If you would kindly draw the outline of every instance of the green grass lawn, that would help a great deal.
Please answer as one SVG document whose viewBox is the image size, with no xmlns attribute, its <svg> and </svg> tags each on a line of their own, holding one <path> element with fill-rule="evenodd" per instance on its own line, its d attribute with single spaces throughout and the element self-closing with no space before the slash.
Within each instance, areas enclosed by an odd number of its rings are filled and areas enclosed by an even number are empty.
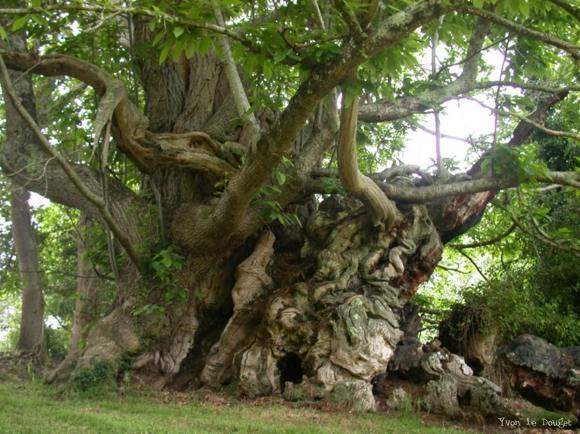
<svg viewBox="0 0 580 434">
<path fill-rule="evenodd" d="M 379 414 L 353 414 L 345 410 L 319 410 L 310 407 L 292 406 L 270 400 L 251 402 L 232 399 L 210 394 L 179 395 L 175 396 L 164 394 L 149 396 L 133 392 L 123 396 L 89 397 L 69 396 L 62 398 L 43 386 L 20 382 L 4 381 L 0 377 L 0 433 L 234 433 L 398 433 L 460 433 L 461 431 L 441 426 L 429 427 L 412 415 L 396 417 Z"/>
</svg>

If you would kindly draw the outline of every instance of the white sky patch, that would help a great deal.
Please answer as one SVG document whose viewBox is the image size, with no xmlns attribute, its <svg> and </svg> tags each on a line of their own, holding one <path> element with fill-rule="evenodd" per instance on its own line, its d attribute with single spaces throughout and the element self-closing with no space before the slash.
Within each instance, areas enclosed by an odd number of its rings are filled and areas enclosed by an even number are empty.
<svg viewBox="0 0 580 434">
<path fill-rule="evenodd" d="M 48 199 L 36 193 L 32 192 L 31 193 L 29 201 L 29 204 L 34 208 L 44 207 L 50 205 L 51 201 Z"/>
<path fill-rule="evenodd" d="M 480 136 L 493 134 L 494 126 L 494 118 L 489 111 L 473 101 L 462 100 L 460 101 L 449 101 L 443 105 L 443 110 L 440 115 L 442 135 L 447 135 L 465 139 L 465 142 L 442 137 L 441 142 L 442 157 L 459 161 L 459 170 L 465 170 L 472 165 L 466 159 L 471 146 L 468 141 L 470 138 L 476 141 Z M 436 157 L 435 150 L 435 136 L 418 128 L 416 131 L 412 131 L 407 135 L 406 146 L 402 154 L 402 161 L 406 164 L 413 164 L 425 168 L 432 166 Z M 428 115 L 419 124 L 430 130 L 435 131 L 434 119 L 433 115 Z"/>
<path fill-rule="evenodd" d="M 462 99 L 448 101 L 442 105 L 444 109 L 440 112 L 441 134 L 466 139 L 465 142 L 442 137 L 441 144 L 442 158 L 450 158 L 459 162 L 459 170 L 466 171 L 471 165 L 467 157 L 471 146 L 468 139 L 477 141 L 479 137 L 493 134 L 495 126 L 494 116 L 486 109 L 474 101 Z M 423 168 L 433 166 L 436 158 L 435 147 L 435 136 L 425 131 L 418 129 L 407 134 L 406 146 L 402 154 L 402 161 L 406 164 L 418 165 Z M 490 80 L 500 80 L 503 60 L 503 55 L 497 50 L 492 50 L 484 54 L 484 59 L 491 68 Z M 431 131 L 435 130 L 434 115 L 426 115 L 419 124 Z M 477 98 L 488 106 L 494 106 L 494 101 L 487 97 L 480 96 Z M 519 93 L 513 89 L 503 88 L 501 92 Z M 425 58 L 421 63 L 426 63 Z M 443 46 L 441 51 L 445 51 Z"/>
</svg>

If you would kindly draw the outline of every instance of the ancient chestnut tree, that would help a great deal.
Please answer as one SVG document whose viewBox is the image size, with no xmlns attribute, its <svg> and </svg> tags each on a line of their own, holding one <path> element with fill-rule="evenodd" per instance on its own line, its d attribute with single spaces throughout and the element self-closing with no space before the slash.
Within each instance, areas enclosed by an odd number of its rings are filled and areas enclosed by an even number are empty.
<svg viewBox="0 0 580 434">
<path fill-rule="evenodd" d="M 351 396 L 372 407 L 370 381 L 385 370 L 404 334 L 401 329 L 403 309 L 438 263 L 444 244 L 476 224 L 498 191 L 528 183 L 580 187 L 576 172 L 552 172 L 527 152 L 534 130 L 578 140 L 578 132 L 548 129 L 543 123 L 546 113 L 575 96 L 580 48 L 578 44 L 578 9 L 564 1 L 515 0 L 462 2 L 453 0 L 401 1 L 352 0 L 268 1 L 205 0 L 172 2 L 43 1 L 1 3 L 0 75 L 6 107 L 6 135 L 0 157 L 3 173 L 28 189 L 81 212 L 104 227 L 111 272 L 118 292 L 108 314 L 84 324 L 83 346 L 74 350 L 51 378 L 74 380 L 97 366 L 115 370 L 130 356 L 132 370 L 158 384 L 235 385 L 249 395 L 301 393 L 314 398 Z M 486 95 L 498 120 L 493 138 L 476 143 L 482 157 L 464 174 L 450 171 L 441 157 L 438 114 L 444 101 Z M 394 162 L 404 133 L 421 116 L 436 116 L 433 145 L 438 166 L 432 172 Z M 491 77 L 486 55 L 491 52 L 502 53 L 501 77 Z M 431 54 L 431 67 L 421 64 Z M 302 388 L 283 389 L 294 382 Z"/>
</svg>

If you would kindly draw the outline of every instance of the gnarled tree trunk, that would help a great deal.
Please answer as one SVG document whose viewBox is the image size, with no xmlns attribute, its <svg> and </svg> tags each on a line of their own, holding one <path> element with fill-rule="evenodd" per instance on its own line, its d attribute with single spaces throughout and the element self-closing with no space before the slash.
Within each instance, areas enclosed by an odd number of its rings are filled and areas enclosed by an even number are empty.
<svg viewBox="0 0 580 434">
<path fill-rule="evenodd" d="M 48 76 L 67 75 L 91 84 L 99 99 L 96 134 L 97 143 L 110 118 L 110 131 L 118 150 L 126 154 L 143 175 L 143 188 L 137 193 L 102 172 L 63 161 L 24 112 L 35 113 L 30 76 L 20 77 L 8 105 L 8 123 L 26 135 L 25 143 L 5 148 L 1 162 L 5 171 L 60 202 L 80 209 L 103 224 L 124 249 L 119 258 L 118 295 L 109 313 L 86 332 L 86 346 L 51 376 L 83 383 L 103 372 L 116 372 L 129 357 L 133 371 L 157 385 L 220 387 L 231 383 L 251 397 L 282 392 L 287 399 L 323 398 L 365 409 L 375 408 L 371 380 L 385 371 L 404 335 L 401 315 L 421 282 L 425 282 L 439 261 L 444 243 L 475 225 L 498 188 L 516 185 L 521 180 L 496 178 L 479 163 L 463 176 L 435 179 L 412 167 L 399 167 L 376 174 L 363 175 L 356 165 L 356 119 L 397 119 L 427 109 L 467 90 L 475 81 L 480 53 L 489 25 L 479 19 L 467 48 L 464 74 L 447 86 L 396 102 L 374 114 L 370 104 L 357 111 L 358 99 L 349 105 L 345 94 L 339 125 L 337 89 L 353 76 L 363 62 L 404 39 L 421 26 L 456 8 L 455 2 L 429 1 L 416 3 L 388 17 L 375 29 L 348 39 L 329 63 L 313 67 L 280 112 L 255 107 L 249 123 L 239 109 L 239 87 L 245 77 L 225 52 L 223 61 L 213 51 L 163 62 L 149 55 L 151 35 L 146 18 L 135 16 L 135 63 L 145 96 L 144 114 L 129 100 L 121 80 L 85 61 L 62 55 L 44 56 L 41 61 L 26 53 L 17 37 L 3 56 L 10 68 Z M 539 122 L 546 110 L 567 95 L 559 91 L 540 103 L 530 117 Z M 524 144 L 532 129 L 522 120 L 508 145 Z M 321 162 L 333 146 L 338 147 L 338 171 L 321 168 Z M 178 267 L 170 256 L 164 272 L 155 267 L 159 251 L 180 256 Z M 548 182 L 578 183 L 573 174 L 545 175 Z M 284 217 L 286 212 L 297 215 L 300 224 Z M 455 382 L 433 384 L 434 391 Z M 335 187 L 341 180 L 349 194 Z"/>
</svg>

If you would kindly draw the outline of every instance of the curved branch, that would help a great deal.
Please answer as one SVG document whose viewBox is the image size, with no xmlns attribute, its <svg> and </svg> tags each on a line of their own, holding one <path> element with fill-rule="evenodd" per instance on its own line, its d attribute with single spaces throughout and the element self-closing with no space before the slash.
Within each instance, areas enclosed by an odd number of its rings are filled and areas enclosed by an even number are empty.
<svg viewBox="0 0 580 434">
<path fill-rule="evenodd" d="M 133 263 L 141 270 L 142 265 L 141 260 L 134 249 L 125 232 L 119 228 L 107 207 L 103 198 L 97 195 L 87 187 L 74 169 L 50 144 L 30 114 L 22 104 L 12 84 L 2 55 L 0 53 L 0 79 L 5 90 L 12 103 L 18 112 L 34 133 L 37 139 L 47 153 L 56 160 L 71 181 L 82 195 L 90 202 L 98 208 L 104 221 L 126 251 Z"/>
<path fill-rule="evenodd" d="M 473 258 L 472 258 L 466 253 L 461 249 L 457 249 L 457 251 L 469 261 L 475 268 L 483 279 L 489 284 L 491 284 L 490 280 L 488 279 L 479 266 Z"/>
<path fill-rule="evenodd" d="M 436 109 L 439 104 L 457 95 L 466 91 L 475 81 L 477 77 L 478 65 L 482 55 L 482 49 L 485 38 L 489 30 L 490 24 L 486 21 L 479 19 L 476 24 L 470 39 L 461 74 L 455 81 L 440 89 L 426 91 L 417 96 L 404 98 L 399 99 L 392 104 L 385 105 L 381 104 L 375 104 L 362 107 L 359 116 L 359 120 L 375 122 L 398 119 L 409 115 L 413 113 L 424 112 L 431 109 Z M 372 112 L 376 112 L 374 116 Z"/>
<path fill-rule="evenodd" d="M 357 120 L 359 97 L 355 97 L 349 106 L 346 105 L 346 95 L 343 95 L 343 106 L 341 112 L 341 126 L 338 147 L 338 165 L 340 178 L 346 189 L 356 197 L 363 201 L 371 210 L 374 216 L 375 224 L 384 221 L 388 230 L 392 227 L 401 219 L 395 204 L 386 196 L 372 179 L 360 173 L 357 160 L 356 149 Z"/>
<path fill-rule="evenodd" d="M 147 132 L 148 120 L 130 101 L 125 88 L 122 82 L 96 66 L 71 56 L 56 54 L 47 55 L 38 59 L 26 53 L 0 49 L 0 53 L 4 58 L 9 68 L 49 76 L 66 76 L 75 78 L 93 87 L 98 94 L 102 95 L 95 121 L 95 141 L 98 140 L 106 124 L 112 117 L 115 127 L 113 131 L 119 146 L 143 172 L 150 172 L 161 166 L 173 165 L 200 171 L 210 172 L 222 177 L 234 171 L 234 167 L 223 158 L 227 152 L 218 144 L 213 142 L 211 138 L 202 132 L 192 132 L 180 135 L 158 135 Z"/>
<path fill-rule="evenodd" d="M 488 191 L 496 191 L 502 189 L 518 186 L 526 182 L 533 182 L 531 181 L 567 186 L 575 188 L 580 188 L 580 175 L 575 172 L 550 172 L 546 174 L 537 176 L 530 176 L 518 179 L 503 179 L 492 177 L 488 177 L 466 181 L 462 181 L 446 184 L 440 184 L 422 187 L 408 187 L 383 183 L 378 183 L 381 188 L 387 195 L 393 199 L 414 202 L 426 202 L 445 197 L 457 196 Z"/>
</svg>

